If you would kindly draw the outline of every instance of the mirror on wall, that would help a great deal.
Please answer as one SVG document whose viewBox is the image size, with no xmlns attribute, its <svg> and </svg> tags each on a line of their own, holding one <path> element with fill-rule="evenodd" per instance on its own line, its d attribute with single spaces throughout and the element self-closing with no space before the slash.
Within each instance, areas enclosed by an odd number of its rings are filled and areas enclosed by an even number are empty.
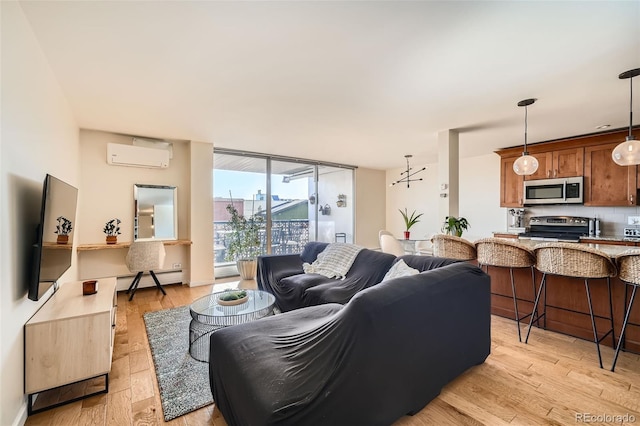
<svg viewBox="0 0 640 426">
<path fill-rule="evenodd" d="M 155 240 L 177 240 L 177 187 L 173 186 L 167 186 L 136 184 L 134 186 L 134 203 L 135 207 L 134 228 L 134 241 Z"/>
</svg>

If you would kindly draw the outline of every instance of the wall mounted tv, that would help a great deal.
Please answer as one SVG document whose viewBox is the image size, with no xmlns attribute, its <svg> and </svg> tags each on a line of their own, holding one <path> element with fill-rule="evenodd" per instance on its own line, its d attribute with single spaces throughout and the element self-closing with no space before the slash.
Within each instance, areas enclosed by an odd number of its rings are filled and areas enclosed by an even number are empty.
<svg viewBox="0 0 640 426">
<path fill-rule="evenodd" d="M 78 189 L 51 175 L 47 174 L 43 186 L 40 220 L 36 230 L 36 241 L 33 247 L 33 257 L 28 296 L 32 300 L 37 301 L 71 266 L 73 243 L 73 234 L 76 219 L 77 199 Z"/>
</svg>

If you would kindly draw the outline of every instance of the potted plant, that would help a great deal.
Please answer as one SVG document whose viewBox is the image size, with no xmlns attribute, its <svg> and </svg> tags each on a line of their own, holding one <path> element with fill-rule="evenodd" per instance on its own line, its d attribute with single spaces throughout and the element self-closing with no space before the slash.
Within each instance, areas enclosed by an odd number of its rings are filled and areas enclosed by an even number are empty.
<svg viewBox="0 0 640 426">
<path fill-rule="evenodd" d="M 233 204 L 228 204 L 226 209 L 231 216 L 228 223 L 230 229 L 229 240 L 226 250 L 225 257 L 226 261 L 236 261 L 241 278 L 246 280 L 255 278 L 257 266 L 257 256 L 261 254 L 262 250 L 260 239 L 259 232 L 263 227 L 264 221 L 264 217 L 254 215 L 248 218 L 238 212 L 236 208 Z"/>
<path fill-rule="evenodd" d="M 462 236 L 463 231 L 468 229 L 469 225 L 470 226 L 466 218 L 462 217 L 446 216 L 442 229 L 446 234 L 454 235 L 460 237 Z"/>
<path fill-rule="evenodd" d="M 406 229 L 404 233 L 404 238 L 408 240 L 410 237 L 410 229 L 415 223 L 419 222 L 419 218 L 423 215 L 423 213 L 417 214 L 415 210 L 409 215 L 407 210 L 405 207 L 404 211 L 399 210 L 402 216 L 405 223 L 405 227 Z"/>
<path fill-rule="evenodd" d="M 103 231 L 106 235 L 106 244 L 117 244 L 117 235 L 121 234 L 120 230 L 120 226 L 121 220 L 117 218 L 115 218 L 108 221 L 104 226 Z"/>
<path fill-rule="evenodd" d="M 57 244 L 67 244 L 70 232 L 72 231 L 72 222 L 66 218 L 62 216 L 57 218 L 57 224 L 55 233 L 58 234 L 57 239 Z"/>
</svg>

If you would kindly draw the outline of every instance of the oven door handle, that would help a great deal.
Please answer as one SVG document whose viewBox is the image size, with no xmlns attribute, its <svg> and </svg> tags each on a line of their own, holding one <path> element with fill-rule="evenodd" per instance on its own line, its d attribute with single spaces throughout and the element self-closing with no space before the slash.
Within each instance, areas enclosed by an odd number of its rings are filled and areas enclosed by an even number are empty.
<svg viewBox="0 0 640 426">
<path fill-rule="evenodd" d="M 567 197 L 567 180 L 564 180 L 563 185 L 563 198 L 566 203 Z"/>
</svg>

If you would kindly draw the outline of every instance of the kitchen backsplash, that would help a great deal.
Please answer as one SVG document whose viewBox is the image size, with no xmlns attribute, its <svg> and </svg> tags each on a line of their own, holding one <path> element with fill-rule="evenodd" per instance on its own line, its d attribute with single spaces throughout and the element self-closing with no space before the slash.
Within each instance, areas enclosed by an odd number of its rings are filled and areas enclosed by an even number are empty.
<svg viewBox="0 0 640 426">
<path fill-rule="evenodd" d="M 525 207 L 525 223 L 528 227 L 530 217 L 535 216 L 575 216 L 600 219 L 601 225 L 601 236 L 606 237 L 623 237 L 624 228 L 639 227 L 639 226 L 628 225 L 628 216 L 640 216 L 640 207 L 602 207 L 572 206 L 558 206 L 553 205 L 549 206 Z M 505 214 L 508 220 L 507 214 Z"/>
</svg>

